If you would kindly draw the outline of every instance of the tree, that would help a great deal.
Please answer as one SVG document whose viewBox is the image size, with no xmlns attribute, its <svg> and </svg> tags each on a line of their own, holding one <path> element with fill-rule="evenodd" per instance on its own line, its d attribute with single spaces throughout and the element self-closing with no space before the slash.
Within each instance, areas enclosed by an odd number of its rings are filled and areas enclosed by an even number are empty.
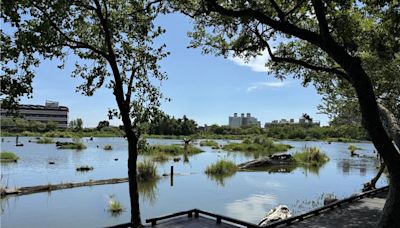
<svg viewBox="0 0 400 228">
<path fill-rule="evenodd" d="M 137 0 L 117 0 L 113 1 L 99 0 L 67 1 L 60 0 L 55 1 L 32 0 L 28 1 L 17 0 L 2 2 L 1 13 L 3 21 L 13 27 L 9 34 L 2 30 L 2 59 L 3 72 L 2 79 L 8 82 L 0 88 L 12 102 L 14 97 L 31 92 L 31 79 L 34 74 L 32 69 L 40 64 L 39 56 L 44 59 L 50 59 L 57 58 L 62 60 L 59 67 L 62 68 L 66 58 L 71 52 L 79 59 L 71 76 L 83 78 L 85 82 L 77 88 L 82 94 L 90 96 L 98 89 L 104 86 L 112 90 L 115 97 L 118 109 L 109 110 L 109 117 L 121 118 L 128 143 L 128 166 L 129 188 L 131 203 L 131 222 L 133 227 L 140 227 L 141 223 L 136 174 L 137 146 L 140 135 L 144 130 L 147 122 L 152 119 L 160 104 L 161 93 L 156 82 L 166 79 L 165 73 L 161 71 L 157 62 L 169 54 L 164 51 L 165 45 L 156 46 L 152 41 L 165 31 L 161 28 L 154 25 L 154 19 L 164 10 L 161 1 Z M 16 92 L 12 89 L 12 85 L 19 82 L 23 87 Z"/>
<path fill-rule="evenodd" d="M 270 54 L 270 61 L 268 65 L 275 73 L 276 78 L 284 79 L 288 73 L 298 78 L 302 78 L 305 85 L 312 82 L 318 89 L 322 88 L 331 94 L 330 89 L 339 89 L 341 84 L 347 85 L 353 91 L 356 96 L 362 119 L 362 123 L 377 150 L 383 158 L 390 175 L 390 188 L 382 216 L 379 223 L 379 227 L 400 227 L 400 159 L 400 155 L 383 126 L 379 115 L 377 91 L 373 84 L 382 85 L 384 78 L 379 70 L 375 71 L 367 71 L 368 60 L 379 60 L 379 64 L 394 64 L 390 69 L 398 69 L 400 34 L 399 24 L 398 3 L 390 1 L 365 0 L 357 1 L 342 1 L 300 0 L 296 1 L 276 0 L 242 1 L 216 0 L 194 0 L 190 1 L 172 1 L 171 6 L 195 19 L 194 31 L 190 35 L 193 39 L 190 47 L 203 47 L 203 52 L 226 56 L 231 54 L 247 59 L 258 55 L 265 50 Z M 387 91 L 390 97 L 395 93 L 391 91 Z M 372 39 L 365 39 L 369 35 Z"/>
<path fill-rule="evenodd" d="M 48 121 L 46 124 L 46 128 L 45 126 L 46 131 L 53 131 L 57 129 L 58 127 L 58 123 L 54 121 Z"/>
<path fill-rule="evenodd" d="M 104 128 L 109 127 L 109 121 L 103 120 L 105 121 L 101 121 L 99 122 L 97 127 L 95 128 L 98 130 L 100 130 Z"/>
<path fill-rule="evenodd" d="M 78 131 L 82 131 L 83 127 L 83 120 L 81 118 L 77 118 L 76 121 L 76 126 L 75 130 Z"/>
</svg>

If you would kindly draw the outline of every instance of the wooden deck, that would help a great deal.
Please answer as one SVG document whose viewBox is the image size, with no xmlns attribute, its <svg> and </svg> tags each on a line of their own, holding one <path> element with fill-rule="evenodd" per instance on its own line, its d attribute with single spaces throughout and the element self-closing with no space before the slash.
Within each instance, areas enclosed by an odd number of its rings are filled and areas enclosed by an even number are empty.
<svg viewBox="0 0 400 228">
<path fill-rule="evenodd" d="M 350 197 L 296 216 L 269 224 L 265 227 L 280 227 L 287 226 L 303 228 L 303 227 L 318 228 L 322 227 L 326 228 L 341 227 L 375 227 L 386 200 L 388 186 L 382 188 L 354 195 Z M 179 228 L 188 227 L 198 228 L 215 227 L 222 227 L 226 228 L 233 227 L 239 227 L 258 228 L 258 225 L 221 215 L 215 214 L 197 209 L 185 211 L 146 220 L 146 223 L 153 227 L 160 228 L 175 227 Z M 112 226 L 121 228 L 130 227 L 129 223 Z"/>
</svg>

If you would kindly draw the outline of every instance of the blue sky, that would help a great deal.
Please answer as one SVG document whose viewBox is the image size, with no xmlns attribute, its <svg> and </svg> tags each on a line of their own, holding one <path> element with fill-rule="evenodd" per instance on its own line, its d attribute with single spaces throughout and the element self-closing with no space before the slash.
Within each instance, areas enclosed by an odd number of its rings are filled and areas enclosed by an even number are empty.
<svg viewBox="0 0 400 228">
<path fill-rule="evenodd" d="M 263 124 L 267 121 L 285 118 L 293 118 L 298 119 L 302 113 L 307 113 L 326 126 L 329 120 L 326 115 L 318 114 L 317 105 L 321 102 L 321 98 L 312 86 L 305 88 L 301 86 L 300 81 L 289 78 L 283 81 L 277 80 L 267 73 L 264 64 L 268 57 L 266 53 L 246 64 L 243 60 L 236 58 L 230 58 L 216 57 L 212 55 L 202 55 L 199 49 L 186 49 L 190 41 L 186 34 L 192 27 L 188 18 L 177 14 L 161 16 L 157 22 L 168 31 L 160 38 L 167 45 L 167 49 L 172 54 L 161 62 L 161 68 L 168 73 L 168 80 L 162 83 L 162 91 L 172 101 L 163 103 L 162 108 L 167 114 L 179 117 L 185 115 L 195 120 L 200 125 L 216 123 L 222 125 L 228 124 L 228 116 L 234 113 L 250 113 L 259 119 Z M 82 80 L 70 76 L 76 60 L 75 56 L 69 56 L 65 69 L 61 70 L 56 67 L 58 62 L 54 61 L 44 61 L 38 69 L 33 84 L 34 91 L 32 99 L 23 98 L 21 103 L 44 104 L 47 99 L 57 101 L 62 105 L 69 107 L 70 111 L 69 119 L 82 118 L 86 127 L 95 127 L 99 121 L 108 119 L 107 114 L 108 108 L 116 108 L 116 103 L 111 90 L 105 88 L 98 90 L 93 97 L 87 97 L 74 90 L 80 84 Z M 121 124 L 119 120 L 114 120 L 110 122 L 115 125 Z"/>
</svg>

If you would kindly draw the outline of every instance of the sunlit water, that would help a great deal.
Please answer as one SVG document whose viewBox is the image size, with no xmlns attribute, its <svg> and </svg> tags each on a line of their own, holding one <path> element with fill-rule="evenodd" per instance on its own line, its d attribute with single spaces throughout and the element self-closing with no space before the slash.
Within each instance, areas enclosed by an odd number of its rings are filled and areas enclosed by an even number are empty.
<svg viewBox="0 0 400 228">
<path fill-rule="evenodd" d="M 159 174 L 168 173 L 173 164 L 175 174 L 172 187 L 170 177 L 163 177 L 159 181 L 140 186 L 142 220 L 164 214 L 195 208 L 225 215 L 250 222 L 257 223 L 267 211 L 280 204 L 287 204 L 295 214 L 320 205 L 323 194 L 335 194 L 339 199 L 360 191 L 362 184 L 368 181 L 376 174 L 378 162 L 375 158 L 374 149 L 372 143 L 356 143 L 362 150 L 358 151 L 361 157 L 351 157 L 347 148 L 349 144 L 341 143 L 282 141 L 295 147 L 288 152 L 293 153 L 300 150 L 305 146 L 317 146 L 330 157 L 330 161 L 317 171 L 306 170 L 300 167 L 286 173 L 277 173 L 265 171 L 251 172 L 238 172 L 233 176 L 218 180 L 210 178 L 203 172 L 208 165 L 220 159 L 228 159 L 238 163 L 255 159 L 252 155 L 242 153 L 214 150 L 209 147 L 201 147 L 205 152 L 189 157 L 189 163 L 169 161 L 158 165 Z M 25 146 L 15 147 L 15 138 L 5 137 L 0 149 L 14 152 L 21 158 L 17 163 L 1 164 L 2 186 L 15 187 L 105 179 L 127 176 L 127 141 L 121 138 L 95 138 L 92 142 L 85 137 L 82 141 L 87 145 L 87 149 L 81 151 L 71 150 L 57 150 L 54 144 L 37 144 L 32 142 L 35 138 L 23 137 L 19 139 Z M 11 197 L 1 200 L 1 227 L 99 227 L 128 222 L 130 217 L 128 183 L 79 188 L 15 197 Z M 120 215 L 114 216 L 107 211 L 107 201 L 111 194 L 124 205 L 125 209 Z M 149 144 L 180 144 L 181 140 L 148 139 Z M 80 165 L 87 165 L 95 167 L 93 171 L 81 173 L 74 169 Z M 106 151 L 102 148 L 108 144 L 112 145 L 113 151 Z M 378 185 L 385 185 L 387 180 L 383 177 Z M 222 144 L 233 141 L 215 140 Z M 54 166 L 47 163 L 51 161 L 55 162 Z M 146 159 L 140 155 L 139 160 Z M 55 139 L 61 141 L 66 139 Z"/>
</svg>

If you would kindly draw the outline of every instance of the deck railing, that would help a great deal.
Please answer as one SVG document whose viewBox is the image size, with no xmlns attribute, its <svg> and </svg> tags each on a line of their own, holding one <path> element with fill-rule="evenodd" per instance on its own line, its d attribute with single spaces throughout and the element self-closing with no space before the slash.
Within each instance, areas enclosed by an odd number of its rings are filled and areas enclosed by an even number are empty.
<svg viewBox="0 0 400 228">
<path fill-rule="evenodd" d="M 344 204 L 353 202 L 363 198 L 375 195 L 380 192 L 385 191 L 390 187 L 386 186 L 380 188 L 361 193 L 347 198 L 345 199 L 336 201 L 332 203 L 312 210 L 305 213 L 282 220 L 271 223 L 263 227 L 276 227 L 282 225 L 289 225 L 295 222 L 304 220 L 304 219 L 320 214 L 324 212 L 335 208 L 340 207 Z M 216 219 L 216 223 L 220 224 L 223 221 L 236 225 L 239 225 L 250 228 L 257 228 L 261 227 L 255 224 L 233 218 L 196 209 L 190 209 L 192 210 L 183 211 L 167 215 L 149 219 L 146 219 L 146 223 L 150 223 L 152 227 L 153 226 L 157 225 L 157 222 L 168 219 L 172 218 L 186 215 L 190 218 L 194 217 L 197 218 L 201 215 L 204 217 L 210 217 Z M 108 227 L 111 228 L 122 228 L 131 227 L 131 223 L 126 223 Z"/>
</svg>

